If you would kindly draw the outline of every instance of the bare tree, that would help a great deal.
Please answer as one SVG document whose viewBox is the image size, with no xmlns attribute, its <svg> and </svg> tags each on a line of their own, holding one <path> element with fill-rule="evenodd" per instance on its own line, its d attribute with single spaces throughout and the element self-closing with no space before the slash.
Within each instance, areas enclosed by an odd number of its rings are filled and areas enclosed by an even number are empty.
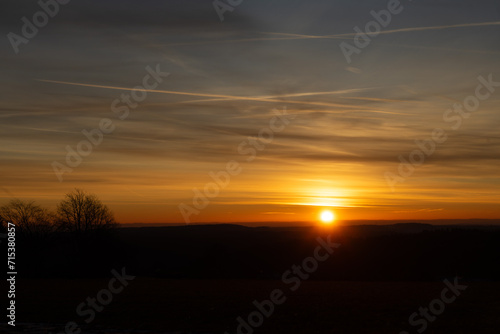
<svg viewBox="0 0 500 334">
<path fill-rule="evenodd" d="M 9 222 L 15 224 L 17 232 L 28 237 L 46 237 L 52 230 L 53 215 L 39 205 L 36 205 L 34 201 L 25 201 L 17 199 L 13 199 L 7 204 L 1 207 L 0 208 L 0 221 L 2 225 L 6 225 Z"/>
<path fill-rule="evenodd" d="M 112 213 L 107 206 L 102 203 L 95 195 L 85 193 L 83 190 L 77 189 L 74 192 L 66 194 L 65 199 L 61 201 L 57 208 L 57 218 L 59 226 L 64 230 L 74 232 L 78 234 L 100 230 L 106 230 L 114 228 L 118 225 L 117 224 Z"/>
</svg>

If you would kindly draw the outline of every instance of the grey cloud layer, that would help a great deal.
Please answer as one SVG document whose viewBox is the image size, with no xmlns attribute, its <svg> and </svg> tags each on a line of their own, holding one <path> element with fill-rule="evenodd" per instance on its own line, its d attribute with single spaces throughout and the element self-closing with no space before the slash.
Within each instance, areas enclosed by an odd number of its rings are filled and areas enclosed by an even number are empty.
<svg viewBox="0 0 500 334">
<path fill-rule="evenodd" d="M 102 117 L 113 118 L 117 128 L 71 177 L 75 181 L 85 179 L 86 165 L 104 171 L 121 159 L 125 170 L 127 160 L 144 159 L 144 166 L 153 161 L 221 164 L 237 154 L 238 144 L 248 136 L 254 136 L 268 121 L 271 109 L 286 106 L 298 116 L 295 122 L 276 138 L 275 145 L 266 150 L 264 158 L 287 165 L 296 163 L 357 162 L 378 168 L 398 162 L 397 155 L 412 152 L 414 139 L 425 139 L 435 127 L 446 127 L 441 118 L 444 110 L 473 92 L 477 75 L 492 73 L 500 81 L 500 40 L 499 27 L 481 27 L 381 35 L 356 60 L 349 71 L 335 39 L 301 40 L 268 40 L 270 32 L 326 35 L 352 32 L 353 26 L 366 23 L 371 9 L 382 9 L 387 1 L 355 3 L 348 1 L 247 1 L 228 16 L 227 22 L 220 23 L 210 1 L 78 1 L 72 0 L 16 57 L 4 37 L 1 53 L 5 68 L 0 79 L 3 93 L 0 109 L 2 126 L 0 154 L 3 166 L 14 173 L 12 186 L 23 177 L 32 181 L 41 176 L 45 183 L 53 179 L 50 162 L 64 159 L 66 145 L 74 145 L 83 138 L 80 130 L 94 128 Z M 480 170 L 483 164 L 498 164 L 500 148 L 497 129 L 499 124 L 498 95 L 467 121 L 461 134 L 454 134 L 429 163 L 446 167 L 450 161 L 468 161 Z M 42 79 L 133 88 L 141 82 L 145 66 L 158 63 L 172 75 L 157 89 L 185 92 L 249 97 L 276 96 L 272 102 L 231 100 L 224 101 L 203 97 L 190 97 L 151 93 L 145 103 L 132 112 L 129 119 L 119 122 L 110 110 L 110 103 L 123 92 L 95 88 L 68 86 L 36 81 Z M 497 1 L 454 1 L 419 1 L 392 24 L 391 29 L 500 20 Z M 37 3 L 8 0 L 4 4 L 0 25 L 4 33 L 20 30 L 20 17 L 28 16 L 38 9 Z M 342 90 L 359 89 L 356 93 L 291 97 L 286 95 Z M 95 177 L 88 180 L 102 182 L 103 178 Z M 467 175 L 465 168 L 460 175 Z"/>
</svg>

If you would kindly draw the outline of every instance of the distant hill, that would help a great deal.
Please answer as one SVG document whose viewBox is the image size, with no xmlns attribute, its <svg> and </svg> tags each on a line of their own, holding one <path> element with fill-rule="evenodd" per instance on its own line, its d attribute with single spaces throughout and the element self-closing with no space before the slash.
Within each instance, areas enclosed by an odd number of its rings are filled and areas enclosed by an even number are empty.
<svg viewBox="0 0 500 334">
<path fill-rule="evenodd" d="M 366 225 L 388 225 L 411 224 L 435 225 L 439 226 L 450 225 L 462 225 L 485 226 L 500 226 L 500 219 L 439 219 L 435 220 L 343 220 L 336 223 L 343 226 Z M 202 225 L 206 226 L 223 225 L 233 225 L 253 227 L 262 227 L 266 226 L 271 227 L 313 226 L 318 223 L 302 221 L 292 221 L 290 222 L 255 222 L 233 223 L 208 222 L 206 223 L 193 223 L 189 224 L 181 223 L 136 223 L 122 224 L 122 227 L 149 227 L 172 226 L 197 226 Z"/>
<path fill-rule="evenodd" d="M 19 244 L 19 261 L 23 274 L 28 277 L 99 277 L 108 275 L 110 268 L 127 267 L 134 275 L 146 277 L 204 279 L 281 279 L 281 274 L 295 264 L 299 264 L 313 253 L 318 244 L 317 238 L 330 238 L 341 246 L 328 261 L 321 265 L 312 279 L 322 280 L 393 281 L 428 281 L 459 275 L 468 279 L 500 280 L 500 226 L 476 225 L 434 225 L 412 222 L 387 225 L 368 225 L 334 226 L 330 230 L 317 226 L 264 227 L 251 227 L 232 224 L 194 225 L 120 228 L 112 239 L 81 240 L 76 248 L 71 235 L 56 235 L 46 242 Z"/>
</svg>

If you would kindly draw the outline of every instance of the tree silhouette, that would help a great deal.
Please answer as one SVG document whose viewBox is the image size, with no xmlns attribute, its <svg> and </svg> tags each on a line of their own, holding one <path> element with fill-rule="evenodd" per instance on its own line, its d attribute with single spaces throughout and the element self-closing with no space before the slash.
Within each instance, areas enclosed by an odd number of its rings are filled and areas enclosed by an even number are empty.
<svg viewBox="0 0 500 334">
<path fill-rule="evenodd" d="M 59 227 L 64 231 L 74 232 L 79 235 L 91 232 L 109 230 L 118 226 L 112 213 L 107 206 L 102 203 L 95 195 L 85 193 L 83 190 L 77 189 L 75 191 L 67 194 L 64 200 L 61 201 L 57 208 L 57 219 Z"/>
<path fill-rule="evenodd" d="M 17 199 L 13 199 L 7 204 L 1 207 L 0 208 L 0 221 L 3 226 L 6 226 L 9 222 L 16 225 L 16 232 L 23 236 L 32 237 L 45 237 L 52 231 L 53 227 L 52 223 L 54 216 L 45 209 L 38 205 L 36 205 L 34 201 L 25 201 Z"/>
</svg>

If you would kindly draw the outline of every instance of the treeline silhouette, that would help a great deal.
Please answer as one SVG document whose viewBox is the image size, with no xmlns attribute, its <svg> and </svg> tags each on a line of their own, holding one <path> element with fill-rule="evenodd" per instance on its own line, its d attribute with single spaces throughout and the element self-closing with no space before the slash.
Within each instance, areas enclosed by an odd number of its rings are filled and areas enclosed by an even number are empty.
<svg viewBox="0 0 500 334">
<path fill-rule="evenodd" d="M 64 199 L 59 203 L 55 212 L 51 212 L 32 201 L 14 199 L 0 208 L 1 233 L 7 233 L 7 226 L 9 222 L 15 225 L 16 248 L 16 267 L 20 277 L 93 277 L 109 274 L 110 264 L 118 257 L 115 250 L 118 245 L 117 230 L 118 226 L 111 211 L 94 195 L 78 189 L 65 195 Z"/>
<path fill-rule="evenodd" d="M 96 196 L 77 189 L 65 197 L 52 213 L 31 202 L 14 200 L 0 208 L 0 218 L 3 228 L 9 220 L 17 225 L 16 263 L 20 276 L 28 278 L 51 277 L 85 278 L 109 276 L 110 269 L 126 267 L 128 272 L 138 276 L 177 279 L 279 279 L 293 264 L 300 265 L 305 258 L 311 255 L 318 243 L 316 237 L 330 238 L 341 245 L 327 261 L 319 264 L 318 270 L 311 275 L 311 280 L 400 281 L 432 281 L 457 276 L 471 280 L 500 280 L 500 227 L 489 226 L 437 226 L 422 224 L 401 224 L 386 226 L 348 226 L 336 228 L 329 232 L 313 227 L 247 227 L 235 225 L 189 225 L 183 226 L 122 228 L 117 224 L 111 212 Z"/>
</svg>

